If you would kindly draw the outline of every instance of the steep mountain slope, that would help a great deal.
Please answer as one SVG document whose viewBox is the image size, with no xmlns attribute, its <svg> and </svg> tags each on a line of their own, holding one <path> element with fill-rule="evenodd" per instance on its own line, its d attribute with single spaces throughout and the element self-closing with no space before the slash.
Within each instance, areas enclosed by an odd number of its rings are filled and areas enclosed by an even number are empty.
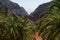
<svg viewBox="0 0 60 40">
<path fill-rule="evenodd" d="M 47 2 L 49 3 L 45 3 L 43 4 L 38 6 L 35 10 L 35 11 L 30 14 L 31 17 L 29 17 L 31 20 L 36 21 L 43 12 L 48 11 L 48 7 L 51 6 L 51 2 Z"/>
<path fill-rule="evenodd" d="M 12 2 L 9 0 L 0 0 L 0 8 L 2 8 L 6 10 L 8 10 L 15 15 L 21 16 L 25 16 L 28 15 L 28 14 L 24 8 L 19 6 L 17 3 Z"/>
</svg>

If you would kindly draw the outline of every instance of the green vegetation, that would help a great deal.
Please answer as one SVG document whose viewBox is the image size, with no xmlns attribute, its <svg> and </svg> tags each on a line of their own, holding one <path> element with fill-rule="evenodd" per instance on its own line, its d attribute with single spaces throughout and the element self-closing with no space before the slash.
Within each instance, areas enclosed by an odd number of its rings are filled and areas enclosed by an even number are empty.
<svg viewBox="0 0 60 40">
<path fill-rule="evenodd" d="M 34 33 L 34 27 L 35 27 L 33 23 L 28 19 L 23 17 L 22 18 L 18 16 L 15 16 L 8 12 L 6 14 L 4 10 L 0 9 L 0 40 L 27 40 L 26 37 L 27 39 L 28 35 L 30 35 Z M 32 31 L 33 31 L 33 32 L 32 33 Z"/>
<path fill-rule="evenodd" d="M 60 40 L 60 8 L 59 4 L 60 6 L 60 1 L 58 0 L 54 0 L 52 1 L 51 12 L 45 12 L 42 16 L 39 21 L 38 28 L 39 31 L 38 31 L 41 36 L 42 34 L 43 40 Z"/>
<path fill-rule="evenodd" d="M 38 27 L 39 29 L 39 34 L 42 35 L 43 39 L 43 40 L 59 40 L 60 36 L 60 20 L 59 22 L 60 18 L 60 13 L 59 15 L 58 11 L 56 11 L 52 13 L 46 13 L 39 21 Z M 58 39 L 56 39 L 56 38 L 57 38 Z"/>
</svg>

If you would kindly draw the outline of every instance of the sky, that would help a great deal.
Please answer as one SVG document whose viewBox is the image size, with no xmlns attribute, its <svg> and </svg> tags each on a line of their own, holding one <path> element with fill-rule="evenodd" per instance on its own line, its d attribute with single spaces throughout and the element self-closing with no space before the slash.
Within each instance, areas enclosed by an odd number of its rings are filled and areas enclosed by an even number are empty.
<svg viewBox="0 0 60 40">
<path fill-rule="evenodd" d="M 24 7 L 25 10 L 30 14 L 32 12 L 40 5 L 47 2 L 50 2 L 52 0 L 10 0 L 12 1 L 19 4 L 21 6 L 19 7 Z"/>
</svg>

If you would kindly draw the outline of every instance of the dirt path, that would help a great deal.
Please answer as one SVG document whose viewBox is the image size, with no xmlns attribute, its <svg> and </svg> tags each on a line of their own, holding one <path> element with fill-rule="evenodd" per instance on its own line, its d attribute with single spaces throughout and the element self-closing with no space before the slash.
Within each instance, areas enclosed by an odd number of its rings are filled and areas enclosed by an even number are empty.
<svg viewBox="0 0 60 40">
<path fill-rule="evenodd" d="M 37 32 L 34 37 L 35 37 L 36 40 L 43 40 L 41 35 L 39 36 Z"/>
</svg>

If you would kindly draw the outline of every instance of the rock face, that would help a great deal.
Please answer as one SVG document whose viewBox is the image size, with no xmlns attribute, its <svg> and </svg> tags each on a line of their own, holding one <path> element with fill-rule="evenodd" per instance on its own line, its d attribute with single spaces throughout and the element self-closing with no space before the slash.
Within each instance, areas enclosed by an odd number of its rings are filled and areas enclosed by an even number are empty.
<svg viewBox="0 0 60 40">
<path fill-rule="evenodd" d="M 38 6 L 35 11 L 30 14 L 31 17 L 29 17 L 31 20 L 36 21 L 43 12 L 48 11 L 48 7 L 51 6 L 51 2 L 47 2 L 49 3 L 45 3 L 43 4 Z"/>
<path fill-rule="evenodd" d="M 4 8 L 3 9 L 11 11 L 11 13 L 13 13 L 15 15 L 20 16 L 24 16 L 28 15 L 28 14 L 24 8 L 19 6 L 17 3 L 12 2 L 9 0 L 0 0 L 0 8 Z"/>
</svg>

